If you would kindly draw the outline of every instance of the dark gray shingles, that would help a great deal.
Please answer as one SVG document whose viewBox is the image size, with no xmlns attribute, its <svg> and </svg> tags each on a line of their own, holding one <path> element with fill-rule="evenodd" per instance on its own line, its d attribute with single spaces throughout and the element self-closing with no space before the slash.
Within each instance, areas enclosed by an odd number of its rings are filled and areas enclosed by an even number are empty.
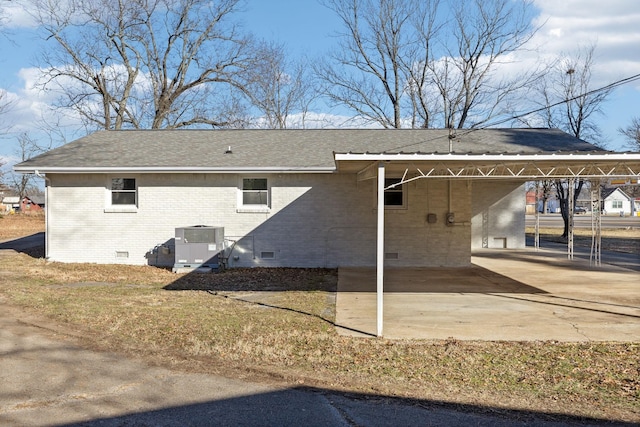
<svg viewBox="0 0 640 427">
<path fill-rule="evenodd" d="M 449 131 L 440 129 L 411 130 L 322 129 L 318 130 L 143 130 L 99 131 L 22 163 L 20 167 L 34 168 L 67 167 L 90 168 L 112 167 L 217 168 L 262 168 L 266 167 L 285 168 L 325 168 L 334 166 L 333 153 L 449 153 Z M 453 152 L 464 154 L 548 154 L 562 152 L 604 152 L 594 146 L 557 130 L 541 129 L 486 129 L 473 131 L 459 130 L 452 142 Z M 230 146 L 232 153 L 225 153 Z"/>
</svg>

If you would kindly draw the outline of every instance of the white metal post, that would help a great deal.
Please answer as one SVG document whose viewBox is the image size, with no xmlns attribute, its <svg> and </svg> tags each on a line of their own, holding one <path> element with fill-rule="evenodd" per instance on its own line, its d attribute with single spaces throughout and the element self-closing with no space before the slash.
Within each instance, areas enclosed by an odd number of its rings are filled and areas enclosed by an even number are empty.
<svg viewBox="0 0 640 427">
<path fill-rule="evenodd" d="M 540 181 L 536 181 L 535 194 L 535 208 L 534 212 L 535 216 L 534 244 L 535 250 L 538 251 L 540 246 L 539 241 L 539 235 L 540 213 L 538 208 L 539 198 L 540 185 Z M 543 209 L 544 207 L 544 201 L 543 203 Z"/>
<path fill-rule="evenodd" d="M 567 205 L 568 225 L 568 259 L 573 260 L 574 258 L 574 213 L 575 207 L 574 203 L 575 185 L 575 178 L 568 178 L 568 187 L 567 191 L 568 197 Z"/>
<path fill-rule="evenodd" d="M 384 163 L 380 162 L 378 166 L 377 205 L 377 286 L 377 336 L 382 338 L 383 332 L 383 294 L 384 272 L 384 229 L 385 209 L 384 200 L 385 178 L 385 168 Z"/>
<path fill-rule="evenodd" d="M 591 199 L 592 231 L 592 240 L 590 258 L 590 265 L 601 266 L 601 180 L 591 180 Z"/>
</svg>

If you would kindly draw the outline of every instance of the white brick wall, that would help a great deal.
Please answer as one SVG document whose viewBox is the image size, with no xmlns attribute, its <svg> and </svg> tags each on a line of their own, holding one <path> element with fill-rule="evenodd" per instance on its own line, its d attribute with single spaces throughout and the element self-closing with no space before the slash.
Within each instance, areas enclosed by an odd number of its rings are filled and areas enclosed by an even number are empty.
<svg viewBox="0 0 640 427">
<path fill-rule="evenodd" d="M 472 202 L 473 208 L 472 233 L 472 249 L 478 249 L 483 247 L 483 239 L 486 243 L 488 248 L 504 248 L 519 249 L 525 247 L 525 209 L 526 201 L 524 184 L 520 182 L 485 180 L 478 180 L 473 182 Z"/>
<path fill-rule="evenodd" d="M 376 231 L 375 180 L 357 182 L 354 174 L 266 174 L 270 185 L 271 208 L 269 212 L 237 212 L 238 191 L 242 176 L 231 174 L 154 174 L 128 175 L 138 181 L 138 208 L 136 212 L 105 212 L 111 175 L 73 175 L 51 174 L 48 201 L 48 256 L 52 261 L 173 265 L 173 254 L 165 255 L 153 249 L 159 245 L 172 242 L 176 227 L 199 225 L 224 226 L 226 238 L 237 241 L 230 259 L 231 266 L 277 266 L 322 267 L 375 265 Z M 464 181 L 449 182 L 440 180 L 420 180 L 407 184 L 408 200 L 406 209 L 386 211 L 386 252 L 397 254 L 397 259 L 387 259 L 388 266 L 464 266 L 470 264 L 471 216 L 471 183 Z M 455 215 L 456 225 L 445 226 L 445 218 L 450 209 Z M 427 213 L 437 214 L 437 223 L 427 223 Z M 274 259 L 262 259 L 262 252 L 274 252 Z"/>
</svg>

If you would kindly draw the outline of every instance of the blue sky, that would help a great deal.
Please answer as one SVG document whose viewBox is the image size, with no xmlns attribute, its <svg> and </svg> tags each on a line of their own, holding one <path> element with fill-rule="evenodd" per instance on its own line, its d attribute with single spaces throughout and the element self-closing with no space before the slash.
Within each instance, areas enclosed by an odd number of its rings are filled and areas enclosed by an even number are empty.
<svg viewBox="0 0 640 427">
<path fill-rule="evenodd" d="M 532 42 L 544 48 L 543 55 L 551 56 L 574 51 L 580 45 L 596 43 L 595 65 L 593 69 L 592 87 L 599 87 L 629 76 L 640 74 L 640 2 L 633 0 L 533 0 L 538 10 L 534 24 L 545 23 Z M 294 56 L 303 54 L 311 58 L 321 56 L 334 46 L 336 41 L 331 35 L 339 29 L 335 14 L 314 0 L 247 0 L 245 11 L 241 15 L 247 28 L 260 37 L 284 43 Z M 32 88 L 36 74 L 34 56 L 39 46 L 30 26 L 28 16 L 17 7 L 21 0 L 13 0 L 5 11 L 8 15 L 9 40 L 5 37 L 0 38 L 0 86 L 16 101 L 15 108 L 1 120 L 10 123 L 15 132 L 28 129 L 48 102 L 47 98 Z M 623 140 L 618 134 L 617 129 L 630 123 L 632 118 L 640 115 L 640 80 L 615 89 L 603 109 L 604 114 L 596 119 L 611 150 L 624 150 Z M 0 139 L 0 158 L 9 163 L 14 163 L 15 135 Z"/>
</svg>

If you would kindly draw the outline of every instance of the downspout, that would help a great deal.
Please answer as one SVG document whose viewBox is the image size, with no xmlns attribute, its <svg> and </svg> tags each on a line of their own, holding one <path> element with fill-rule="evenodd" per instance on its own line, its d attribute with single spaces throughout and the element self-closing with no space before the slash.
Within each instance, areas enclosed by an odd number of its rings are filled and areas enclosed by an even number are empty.
<svg viewBox="0 0 640 427">
<path fill-rule="evenodd" d="M 48 241 L 49 234 L 48 230 L 49 212 L 49 184 L 50 180 L 46 176 L 42 174 L 37 170 L 34 170 L 35 175 L 43 179 L 45 183 L 45 246 L 44 259 L 48 259 L 49 250 Z"/>
</svg>

